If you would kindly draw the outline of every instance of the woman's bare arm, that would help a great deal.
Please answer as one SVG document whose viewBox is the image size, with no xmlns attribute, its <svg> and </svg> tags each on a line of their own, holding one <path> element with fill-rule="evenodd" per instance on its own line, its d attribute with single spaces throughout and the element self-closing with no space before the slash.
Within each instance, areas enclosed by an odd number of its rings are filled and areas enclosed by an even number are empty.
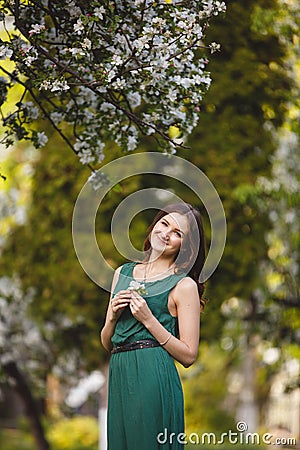
<svg viewBox="0 0 300 450">
<path fill-rule="evenodd" d="M 112 348 L 111 337 L 113 336 L 116 324 L 118 317 L 113 313 L 112 306 L 112 301 L 111 303 L 113 293 L 118 280 L 121 268 L 120 266 L 115 272 L 112 283 L 110 299 L 107 310 L 105 323 L 102 329 L 100 334 L 101 342 L 104 348 L 109 352 Z"/>
</svg>

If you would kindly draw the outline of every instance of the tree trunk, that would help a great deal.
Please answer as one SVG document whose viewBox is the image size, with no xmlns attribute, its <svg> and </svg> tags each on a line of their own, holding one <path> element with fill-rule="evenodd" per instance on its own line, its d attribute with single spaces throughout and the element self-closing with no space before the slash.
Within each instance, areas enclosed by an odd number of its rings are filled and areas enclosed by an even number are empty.
<svg viewBox="0 0 300 450">
<path fill-rule="evenodd" d="M 30 425 L 31 431 L 36 443 L 37 450 L 49 450 L 50 448 L 48 441 L 46 440 L 42 424 L 40 420 L 40 414 L 35 400 L 33 397 L 29 387 L 24 376 L 20 370 L 15 362 L 11 361 L 3 365 L 3 369 L 8 376 L 14 380 L 15 384 L 15 389 L 22 401 L 25 409 L 25 413 L 28 419 Z"/>
</svg>

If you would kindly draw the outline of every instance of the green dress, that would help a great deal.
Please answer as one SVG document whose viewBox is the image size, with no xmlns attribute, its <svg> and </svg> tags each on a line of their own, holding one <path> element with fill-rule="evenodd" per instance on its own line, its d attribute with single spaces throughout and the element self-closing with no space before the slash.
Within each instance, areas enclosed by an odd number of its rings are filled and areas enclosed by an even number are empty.
<svg viewBox="0 0 300 450">
<path fill-rule="evenodd" d="M 179 442 L 184 438 L 179 434 L 184 432 L 183 396 L 181 383 L 173 359 L 162 346 L 140 349 L 112 354 L 110 361 L 108 415 L 107 421 L 108 431 L 108 450 L 154 450 L 163 449 L 182 450 L 185 445 Z M 168 309 L 168 296 L 179 280 L 187 275 L 173 274 L 161 280 L 145 283 L 147 293 L 143 295 L 151 311 L 163 326 L 175 336 L 177 332 L 177 319 L 171 315 Z M 147 329 L 138 321 L 132 315 L 130 310 L 127 306 L 117 322 L 112 341 L 114 346 L 142 339 L 154 339 Z M 118 281 L 114 290 L 114 294 L 123 289 L 127 289 L 131 280 L 134 267 L 136 263 L 123 264 Z"/>
</svg>

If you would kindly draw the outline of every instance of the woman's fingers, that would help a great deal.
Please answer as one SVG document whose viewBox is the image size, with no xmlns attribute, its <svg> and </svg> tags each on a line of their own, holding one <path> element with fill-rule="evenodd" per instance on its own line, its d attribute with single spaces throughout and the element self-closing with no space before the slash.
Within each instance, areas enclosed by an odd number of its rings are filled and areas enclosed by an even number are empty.
<svg viewBox="0 0 300 450">
<path fill-rule="evenodd" d="M 128 296 L 126 297 L 130 296 L 132 291 L 128 290 L 123 290 L 119 291 L 116 295 L 121 296 L 121 297 Z"/>
<path fill-rule="evenodd" d="M 112 310 L 114 314 L 119 315 L 125 307 L 129 305 L 130 309 L 132 313 L 137 319 L 141 321 L 149 315 L 150 311 L 148 307 L 147 303 L 144 298 L 140 296 L 137 292 L 133 291 L 126 290 L 122 290 L 117 293 L 111 300 Z"/>
<path fill-rule="evenodd" d="M 145 300 L 145 299 L 135 292 L 133 292 L 132 298 L 130 303 L 130 307 L 131 311 L 135 317 L 139 320 L 144 317 L 145 314 L 149 314 L 150 311 L 146 301 Z"/>
<path fill-rule="evenodd" d="M 141 302 L 145 302 L 144 298 L 139 295 L 136 291 L 131 291 L 132 297 L 131 295 L 132 300 L 136 302 L 136 303 Z"/>
<path fill-rule="evenodd" d="M 115 318 L 118 318 L 122 312 L 128 305 L 130 301 L 130 297 L 129 292 L 131 291 L 119 291 L 111 300 L 111 304 L 112 312 Z"/>
<path fill-rule="evenodd" d="M 114 309 L 118 309 L 126 306 L 130 303 L 130 299 L 122 299 L 114 298 L 116 299 L 112 299 L 112 308 Z"/>
<path fill-rule="evenodd" d="M 129 291 L 120 291 L 116 295 L 115 294 L 111 300 L 112 304 L 117 303 L 115 302 L 126 301 L 130 301 L 131 297 L 131 292 Z"/>
<path fill-rule="evenodd" d="M 141 300 L 143 300 L 141 297 L 140 299 L 138 295 L 137 297 L 133 291 L 132 294 L 130 304 L 130 306 L 133 306 L 134 308 L 135 309 L 141 306 Z"/>
</svg>

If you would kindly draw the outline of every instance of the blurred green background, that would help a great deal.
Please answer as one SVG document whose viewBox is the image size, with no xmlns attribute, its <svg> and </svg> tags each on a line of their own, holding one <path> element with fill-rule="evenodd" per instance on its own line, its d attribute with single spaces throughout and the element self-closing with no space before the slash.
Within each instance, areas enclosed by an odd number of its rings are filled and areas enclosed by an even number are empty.
<svg viewBox="0 0 300 450">
<path fill-rule="evenodd" d="M 208 301 L 201 322 L 201 339 L 198 361 L 188 369 L 178 368 L 184 386 L 187 434 L 236 431 L 237 422 L 246 421 L 249 430 L 286 437 L 286 447 L 293 443 L 288 438 L 299 439 L 300 407 L 299 371 L 300 349 L 299 253 L 300 153 L 299 145 L 300 89 L 299 31 L 300 7 L 298 0 L 228 0 L 226 16 L 216 19 L 209 33 L 209 40 L 222 43 L 222 52 L 213 55 L 209 67 L 214 82 L 203 102 L 200 124 L 189 139 L 190 150 L 179 150 L 177 154 L 199 167 L 213 183 L 223 203 L 228 227 L 226 247 L 218 268 L 207 283 L 205 296 Z M 2 450 L 30 450 L 46 448 L 49 443 L 53 450 L 93 450 L 98 448 L 98 412 L 106 403 L 104 375 L 107 369 L 108 357 L 99 342 L 99 331 L 102 326 L 109 295 L 93 283 L 82 270 L 73 247 L 71 229 L 73 209 L 77 196 L 90 173 L 49 129 L 46 134 L 51 137 L 45 149 L 37 151 L 20 143 L 9 151 L 1 148 L 0 170 L 8 179 L 0 181 L 0 325 L 0 446 Z M 209 245 L 210 229 L 206 213 L 198 198 L 185 186 L 167 177 L 142 175 L 126 179 L 106 196 L 96 219 L 97 238 L 103 254 L 115 268 L 125 261 L 114 247 L 110 234 L 110 221 L 115 209 L 124 198 L 141 188 L 154 187 L 173 190 L 180 198 L 197 206 L 203 213 Z M 144 211 L 134 218 L 130 231 L 133 244 L 140 249 L 154 211 Z M 85 386 L 85 397 L 72 403 L 69 392 L 80 392 L 78 384 L 92 374 L 96 377 Z M 118 148 L 110 147 L 105 162 L 123 156 Z M 137 151 L 151 151 L 153 143 L 145 140 Z M 37 436 L 41 430 L 46 441 L 38 443 Z M 199 447 L 189 442 L 187 449 Z"/>
</svg>

